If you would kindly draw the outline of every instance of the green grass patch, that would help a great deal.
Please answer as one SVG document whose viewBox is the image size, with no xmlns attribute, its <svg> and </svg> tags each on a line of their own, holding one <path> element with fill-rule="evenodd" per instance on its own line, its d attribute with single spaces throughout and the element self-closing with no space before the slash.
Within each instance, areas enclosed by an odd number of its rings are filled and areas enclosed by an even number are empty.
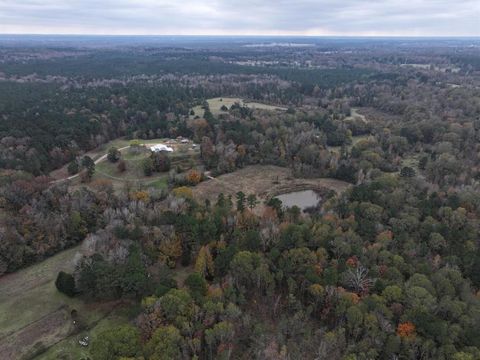
<svg viewBox="0 0 480 360">
<path fill-rule="evenodd" d="M 158 179 L 146 184 L 147 187 L 153 187 L 157 189 L 167 189 L 168 187 L 168 181 L 167 177 L 163 177 L 159 179 Z"/>
<path fill-rule="evenodd" d="M 82 302 L 75 298 L 70 298 L 58 292 L 54 284 L 57 275 L 60 270 L 70 272 L 74 269 L 73 259 L 80 247 L 77 247 L 64 251 L 41 262 L 4 277 L 0 282 L 0 338 L 18 330 L 47 315 L 53 312 L 64 305 L 75 307 L 81 306 Z"/>
<path fill-rule="evenodd" d="M 74 360 L 87 359 L 91 358 L 90 350 L 92 341 L 102 332 L 116 326 L 117 326 L 129 323 L 129 318 L 121 308 L 113 311 L 105 317 L 101 319 L 90 329 L 71 336 L 59 342 L 50 348 L 44 353 L 34 358 L 37 360 L 55 360 L 59 359 L 68 360 Z M 80 345 L 78 341 L 84 338 L 85 336 L 89 336 L 90 345 L 86 347 Z"/>
<path fill-rule="evenodd" d="M 143 169 L 143 160 L 151 155 L 148 148 L 138 151 L 133 151 L 132 148 L 126 148 L 121 151 L 121 159 L 126 163 L 126 169 L 123 173 L 118 170 L 118 163 L 112 163 L 105 159 L 96 164 L 96 169 L 93 180 L 104 179 L 111 181 L 114 190 L 122 191 L 127 183 L 141 187 L 153 187 L 157 189 L 168 189 L 168 173 L 155 173 L 151 176 L 145 176 Z M 187 143 L 178 143 L 174 142 L 171 145 L 175 151 L 169 154 L 171 161 L 171 167 L 183 172 L 201 165 L 200 150 L 198 146 L 193 148 L 191 142 Z M 128 146 L 131 142 L 122 139 L 118 139 L 109 143 L 104 146 L 104 153 L 98 152 L 99 156 L 104 155 L 108 148 L 113 145 L 119 148 Z M 150 144 L 167 143 L 168 139 L 152 139 L 150 140 L 140 140 L 141 144 L 148 146 Z"/>
<path fill-rule="evenodd" d="M 111 306 L 104 306 L 100 304 L 87 304 L 79 297 L 71 298 L 57 291 L 55 281 L 59 271 L 73 272 L 74 268 L 74 260 L 81 247 L 76 247 L 61 252 L 41 262 L 4 277 L 0 281 L 0 348 L 13 358 L 31 358 L 33 354 L 40 352 L 44 348 L 49 348 L 69 337 L 76 329 L 70 314 L 72 310 L 78 311 L 78 320 L 88 328 L 100 321 L 109 313 Z M 81 359 L 78 353 L 74 351 L 72 359 Z M 51 356 L 53 360 L 61 357 Z"/>
</svg>

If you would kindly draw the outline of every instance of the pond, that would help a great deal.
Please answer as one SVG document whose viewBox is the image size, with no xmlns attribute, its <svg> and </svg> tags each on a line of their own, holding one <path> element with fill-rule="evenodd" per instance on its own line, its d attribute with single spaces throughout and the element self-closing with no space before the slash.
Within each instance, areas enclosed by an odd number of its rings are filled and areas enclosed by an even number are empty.
<svg viewBox="0 0 480 360">
<path fill-rule="evenodd" d="M 275 197 L 281 201 L 282 201 L 283 206 L 287 207 L 291 207 L 296 206 L 303 210 L 308 209 L 306 208 L 316 207 L 321 200 L 321 196 L 316 192 L 312 190 L 305 190 L 301 191 L 298 191 L 282 194 Z"/>
</svg>

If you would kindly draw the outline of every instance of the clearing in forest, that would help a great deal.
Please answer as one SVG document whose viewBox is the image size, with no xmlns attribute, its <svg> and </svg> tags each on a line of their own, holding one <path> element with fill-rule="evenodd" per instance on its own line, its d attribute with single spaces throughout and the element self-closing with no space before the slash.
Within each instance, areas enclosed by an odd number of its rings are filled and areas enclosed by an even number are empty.
<svg viewBox="0 0 480 360">
<path fill-rule="evenodd" d="M 171 168 L 176 168 L 183 172 L 200 164 L 200 147 L 187 139 L 158 139 L 138 140 L 140 146 L 136 148 L 131 147 L 132 140 L 128 140 L 122 138 L 111 141 L 86 154 L 96 161 L 94 179 L 106 179 L 112 182 L 115 189 L 120 189 L 127 183 L 162 189 L 167 189 L 168 172 L 160 173 L 155 173 L 150 176 L 145 176 L 143 169 L 143 163 L 144 159 L 150 156 L 150 147 L 164 143 L 175 150 L 168 153 L 171 161 Z M 120 171 L 118 167 L 119 161 L 115 163 L 108 161 L 107 156 L 108 151 L 111 147 L 115 147 L 121 151 L 121 159 L 125 164 L 125 171 Z M 72 176 L 67 171 L 68 164 L 60 169 L 53 171 L 50 176 L 60 182 Z M 81 183 L 78 174 L 73 176 L 74 184 Z"/>
<path fill-rule="evenodd" d="M 300 190 L 309 190 L 326 189 L 333 190 L 338 193 L 345 191 L 351 184 L 339 180 L 328 178 L 320 178 L 310 179 L 294 178 L 291 169 L 287 168 L 270 165 L 256 165 L 243 168 L 232 173 L 225 174 L 218 177 L 203 182 L 193 188 L 194 197 L 200 201 L 208 199 L 214 203 L 217 199 L 218 195 L 222 193 L 226 196 L 230 195 L 234 198 L 237 192 L 242 191 L 247 195 L 252 194 L 256 194 L 260 199 L 264 200 L 276 195 L 283 193 Z"/>
<path fill-rule="evenodd" d="M 266 110 L 273 111 L 286 111 L 287 108 L 279 106 L 270 105 L 261 103 L 244 100 L 240 98 L 233 98 L 228 97 L 224 98 L 213 98 L 207 100 L 211 112 L 216 116 L 223 113 L 228 112 L 221 109 L 224 105 L 228 110 L 233 104 L 237 103 L 243 106 L 246 106 L 252 109 Z M 201 117 L 204 115 L 204 110 L 201 105 L 199 105 L 195 107 L 193 109 L 195 116 L 197 115 Z"/>
<path fill-rule="evenodd" d="M 70 336 L 77 331 L 77 327 L 73 322 L 71 311 L 75 309 L 78 313 L 77 325 L 80 320 L 86 327 L 90 327 L 106 316 L 116 305 L 112 303 L 96 304 L 85 304 L 80 298 L 70 298 L 58 292 L 54 283 L 59 271 L 71 272 L 74 268 L 74 258 L 80 250 L 80 245 L 59 253 L 39 263 L 0 278 L 0 353 L 4 359 L 10 359 L 31 358 Z M 71 351 L 76 351 L 72 346 Z M 75 347 L 81 347 L 77 343 Z"/>
<path fill-rule="evenodd" d="M 160 144 L 166 144 L 175 150 L 168 153 L 171 163 L 171 169 L 176 168 L 181 172 L 186 171 L 199 165 L 200 161 L 200 147 L 188 140 L 184 139 L 178 141 L 169 139 L 158 139 L 154 141 L 152 139 L 147 143 L 142 143 L 143 146 L 137 149 L 130 147 L 123 150 L 121 158 L 124 162 L 126 166 L 125 171 L 121 172 L 118 169 L 118 163 L 112 163 L 108 161 L 103 161 L 96 165 L 96 172 L 94 177 L 97 179 L 105 178 L 111 181 L 115 188 L 120 188 L 127 182 L 148 187 L 154 187 L 160 189 L 166 189 L 168 181 L 168 172 L 155 173 L 150 176 L 145 176 L 143 168 L 143 161 L 152 154 L 149 147 Z"/>
</svg>

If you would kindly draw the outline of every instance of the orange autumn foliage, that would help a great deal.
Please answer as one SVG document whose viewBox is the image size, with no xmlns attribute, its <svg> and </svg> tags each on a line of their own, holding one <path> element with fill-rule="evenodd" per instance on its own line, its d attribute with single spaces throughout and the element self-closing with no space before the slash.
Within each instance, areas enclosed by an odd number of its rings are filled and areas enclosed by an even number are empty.
<svg viewBox="0 0 480 360">
<path fill-rule="evenodd" d="M 187 182 L 193 185 L 194 185 L 198 184 L 201 180 L 202 176 L 200 172 L 196 170 L 192 169 L 190 170 L 189 170 L 186 176 Z"/>
<path fill-rule="evenodd" d="M 358 304 L 360 301 L 360 297 L 355 293 L 350 292 L 346 291 L 343 288 L 343 291 L 341 293 L 341 297 L 346 300 L 350 302 L 352 304 Z"/>
<path fill-rule="evenodd" d="M 314 270 L 317 275 L 321 275 L 323 271 L 323 268 L 321 264 L 317 264 L 314 266 Z"/>
<path fill-rule="evenodd" d="M 221 287 L 217 285 L 210 285 L 207 290 L 207 297 L 211 300 L 219 300 L 221 299 L 223 295 L 223 291 Z"/>
<path fill-rule="evenodd" d="M 137 201 L 148 202 L 149 200 L 149 196 L 148 192 L 144 191 L 137 191 L 131 194 L 132 201 L 133 200 Z"/>
<path fill-rule="evenodd" d="M 337 218 L 334 214 L 333 214 L 328 213 L 323 216 L 323 220 L 327 221 L 328 222 L 336 222 Z"/>
<path fill-rule="evenodd" d="M 413 338 L 415 335 L 415 325 L 411 322 L 407 321 L 409 322 L 400 323 L 397 328 L 397 335 L 401 337 L 402 338 Z"/>
<path fill-rule="evenodd" d="M 278 219 L 276 211 L 271 207 L 266 206 L 262 214 L 262 220 L 267 221 L 272 221 Z"/>
<path fill-rule="evenodd" d="M 355 256 L 351 256 L 351 257 L 347 259 L 346 264 L 348 267 L 352 268 L 356 268 L 358 264 L 358 258 Z"/>
<path fill-rule="evenodd" d="M 240 156 L 243 157 L 246 155 L 246 149 L 245 145 L 240 145 L 237 147 L 237 151 Z"/>
</svg>

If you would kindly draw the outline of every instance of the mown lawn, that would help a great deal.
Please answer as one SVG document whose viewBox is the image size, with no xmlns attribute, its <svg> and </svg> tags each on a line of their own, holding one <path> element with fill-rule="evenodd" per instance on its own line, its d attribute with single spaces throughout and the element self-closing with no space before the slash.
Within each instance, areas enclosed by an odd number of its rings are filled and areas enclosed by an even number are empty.
<svg viewBox="0 0 480 360">
<path fill-rule="evenodd" d="M 159 179 L 158 179 L 146 184 L 147 187 L 153 187 L 157 189 L 167 189 L 168 187 L 168 180 L 166 176 Z"/>
<path fill-rule="evenodd" d="M 107 160 L 97 163 L 94 179 L 106 179 L 111 180 L 115 188 L 120 188 L 128 182 L 147 187 L 151 186 L 160 189 L 166 189 L 168 173 L 155 173 L 151 176 L 145 176 L 142 163 L 144 159 L 150 155 L 149 151 L 139 152 L 134 152 L 126 149 L 122 152 L 121 159 L 126 163 L 126 171 L 120 172 L 117 167 L 119 163 L 112 163 Z M 169 154 L 171 161 L 171 167 L 183 172 L 200 165 L 199 148 L 192 149 L 190 144 L 176 144 L 174 152 Z M 158 143 L 157 139 L 154 143 Z"/>
</svg>

